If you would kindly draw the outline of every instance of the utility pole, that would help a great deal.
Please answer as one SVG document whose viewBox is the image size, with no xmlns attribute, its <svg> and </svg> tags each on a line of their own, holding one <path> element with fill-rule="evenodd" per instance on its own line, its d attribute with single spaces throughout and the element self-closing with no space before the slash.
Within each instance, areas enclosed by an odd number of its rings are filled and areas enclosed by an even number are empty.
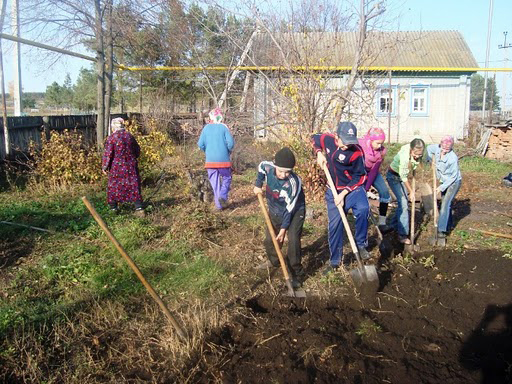
<svg viewBox="0 0 512 384">
<path fill-rule="evenodd" d="M 494 106 L 494 98 L 496 86 L 496 73 L 494 73 L 493 82 L 491 90 L 490 101 L 490 105 L 488 117 L 488 124 L 491 124 L 492 122 L 492 117 Z"/>
<path fill-rule="evenodd" d="M 13 71 L 14 75 L 14 84 L 13 95 L 12 95 L 14 103 L 14 116 L 20 116 L 22 111 L 22 93 L 21 70 L 21 51 L 20 53 L 21 46 L 19 42 L 14 43 L 13 57 L 13 61 L 14 65 Z M 20 37 L 19 18 L 19 0 L 12 0 L 11 6 L 12 8 L 12 13 L 11 17 L 12 25 L 13 35 L 19 38 Z"/>
<path fill-rule="evenodd" d="M 511 48 L 512 44 L 507 44 L 507 37 L 508 31 L 503 31 L 504 37 L 504 44 L 502 45 L 498 45 L 498 49 L 504 49 L 504 68 L 508 68 L 508 61 L 507 48 Z M 502 110 L 505 111 L 507 110 L 506 106 L 507 98 L 507 73 L 503 73 L 503 94 L 502 99 L 503 101 Z"/>
<path fill-rule="evenodd" d="M 489 68 L 489 64 L 490 42 L 492 25 L 493 7 L 493 0 L 490 0 L 489 12 L 488 21 L 488 27 L 487 40 L 486 55 L 485 68 Z M 481 136 L 483 133 L 483 127 L 485 119 L 486 99 L 487 90 L 488 74 L 487 70 L 485 73 L 484 84 L 483 101 L 482 105 L 481 126 Z"/>
</svg>

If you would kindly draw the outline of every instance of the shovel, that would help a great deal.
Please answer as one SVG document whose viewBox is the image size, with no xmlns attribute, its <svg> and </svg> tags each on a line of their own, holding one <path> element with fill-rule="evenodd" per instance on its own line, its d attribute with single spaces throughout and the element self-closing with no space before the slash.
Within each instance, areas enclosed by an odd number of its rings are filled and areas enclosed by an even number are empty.
<svg viewBox="0 0 512 384">
<path fill-rule="evenodd" d="M 263 214 L 274 246 L 278 257 L 283 274 L 288 291 L 286 295 L 288 296 L 302 298 L 306 297 L 305 291 L 301 290 L 295 291 L 292 286 L 291 281 L 285 261 L 279 245 L 276 239 L 276 236 L 268 213 L 265 207 L 261 192 L 257 194 L 261 209 Z"/>
<path fill-rule="evenodd" d="M 357 261 L 357 267 L 353 269 L 349 272 L 354 283 L 357 287 L 361 287 L 365 283 L 379 283 L 377 271 L 374 265 L 364 265 L 360 256 L 348 222 L 343 207 L 338 206 L 339 211 L 353 252 Z M 338 194 L 327 166 L 324 163 L 323 170 L 334 198 L 338 195 Z"/>
<path fill-rule="evenodd" d="M 378 245 L 380 245 L 381 244 L 383 240 L 383 236 L 381 231 L 380 230 L 378 224 L 375 219 L 372 213 L 373 212 L 370 212 L 369 217 L 376 230 L 378 239 Z"/>
<path fill-rule="evenodd" d="M 415 190 L 416 186 L 415 171 L 413 171 L 412 176 L 412 184 L 411 186 L 412 192 L 410 197 L 411 201 L 411 214 L 410 229 L 411 237 L 410 235 L 411 244 L 404 245 L 404 250 L 409 253 L 413 254 L 412 253 L 419 250 L 419 246 L 415 245 L 416 234 L 415 233 L 415 211 L 416 199 Z"/>
<path fill-rule="evenodd" d="M 438 237 L 437 238 L 438 232 L 438 217 L 437 196 L 437 186 L 436 167 L 435 158 L 433 154 L 432 159 L 433 183 L 433 212 L 434 234 L 434 245 L 437 245 Z"/>
</svg>

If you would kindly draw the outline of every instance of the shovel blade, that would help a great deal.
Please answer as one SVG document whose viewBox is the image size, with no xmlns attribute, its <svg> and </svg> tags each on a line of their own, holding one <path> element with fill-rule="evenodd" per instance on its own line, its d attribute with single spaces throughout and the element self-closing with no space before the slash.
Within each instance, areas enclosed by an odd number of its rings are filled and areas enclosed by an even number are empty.
<svg viewBox="0 0 512 384">
<path fill-rule="evenodd" d="M 287 288 L 287 292 L 285 295 L 285 296 L 298 298 L 305 298 L 306 296 L 306 294 L 304 290 L 300 289 L 294 290 L 293 288 L 290 280 L 287 280 L 286 282 Z"/>
<path fill-rule="evenodd" d="M 288 297 L 300 298 L 304 298 L 306 297 L 306 293 L 305 291 L 301 289 L 296 289 L 298 290 L 292 290 L 291 292 L 289 291 L 285 294 L 284 295 Z"/>
<path fill-rule="evenodd" d="M 350 270 L 350 274 L 353 281 L 356 287 L 360 287 L 364 284 L 379 284 L 379 280 L 377 272 L 376 267 L 372 265 L 365 265 L 363 270 L 359 268 L 355 268 Z"/>
</svg>

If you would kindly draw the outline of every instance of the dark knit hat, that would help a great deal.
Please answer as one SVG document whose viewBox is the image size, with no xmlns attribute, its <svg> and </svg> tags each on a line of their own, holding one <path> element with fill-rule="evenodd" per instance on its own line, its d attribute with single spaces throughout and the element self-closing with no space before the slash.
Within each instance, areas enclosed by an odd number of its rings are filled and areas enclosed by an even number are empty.
<svg viewBox="0 0 512 384">
<path fill-rule="evenodd" d="M 295 157 L 293 153 L 288 147 L 285 147 L 281 149 L 275 154 L 275 160 L 274 164 L 278 167 L 283 169 L 290 170 L 294 167 L 296 162 Z"/>
<path fill-rule="evenodd" d="M 353 123 L 349 122 L 340 122 L 338 125 L 337 129 L 337 133 L 338 137 L 342 140 L 345 145 L 358 144 L 357 135 L 357 129 L 355 125 Z"/>
</svg>

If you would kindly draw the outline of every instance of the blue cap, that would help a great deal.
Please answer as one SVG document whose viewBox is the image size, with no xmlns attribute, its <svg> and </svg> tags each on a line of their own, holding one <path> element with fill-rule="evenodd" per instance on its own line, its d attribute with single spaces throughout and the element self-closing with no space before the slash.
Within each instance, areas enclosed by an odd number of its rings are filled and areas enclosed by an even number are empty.
<svg viewBox="0 0 512 384">
<path fill-rule="evenodd" d="M 342 140 L 345 145 L 358 144 L 357 135 L 357 129 L 355 125 L 353 123 L 349 122 L 340 122 L 338 125 L 337 129 L 337 133 L 338 137 Z"/>
</svg>

